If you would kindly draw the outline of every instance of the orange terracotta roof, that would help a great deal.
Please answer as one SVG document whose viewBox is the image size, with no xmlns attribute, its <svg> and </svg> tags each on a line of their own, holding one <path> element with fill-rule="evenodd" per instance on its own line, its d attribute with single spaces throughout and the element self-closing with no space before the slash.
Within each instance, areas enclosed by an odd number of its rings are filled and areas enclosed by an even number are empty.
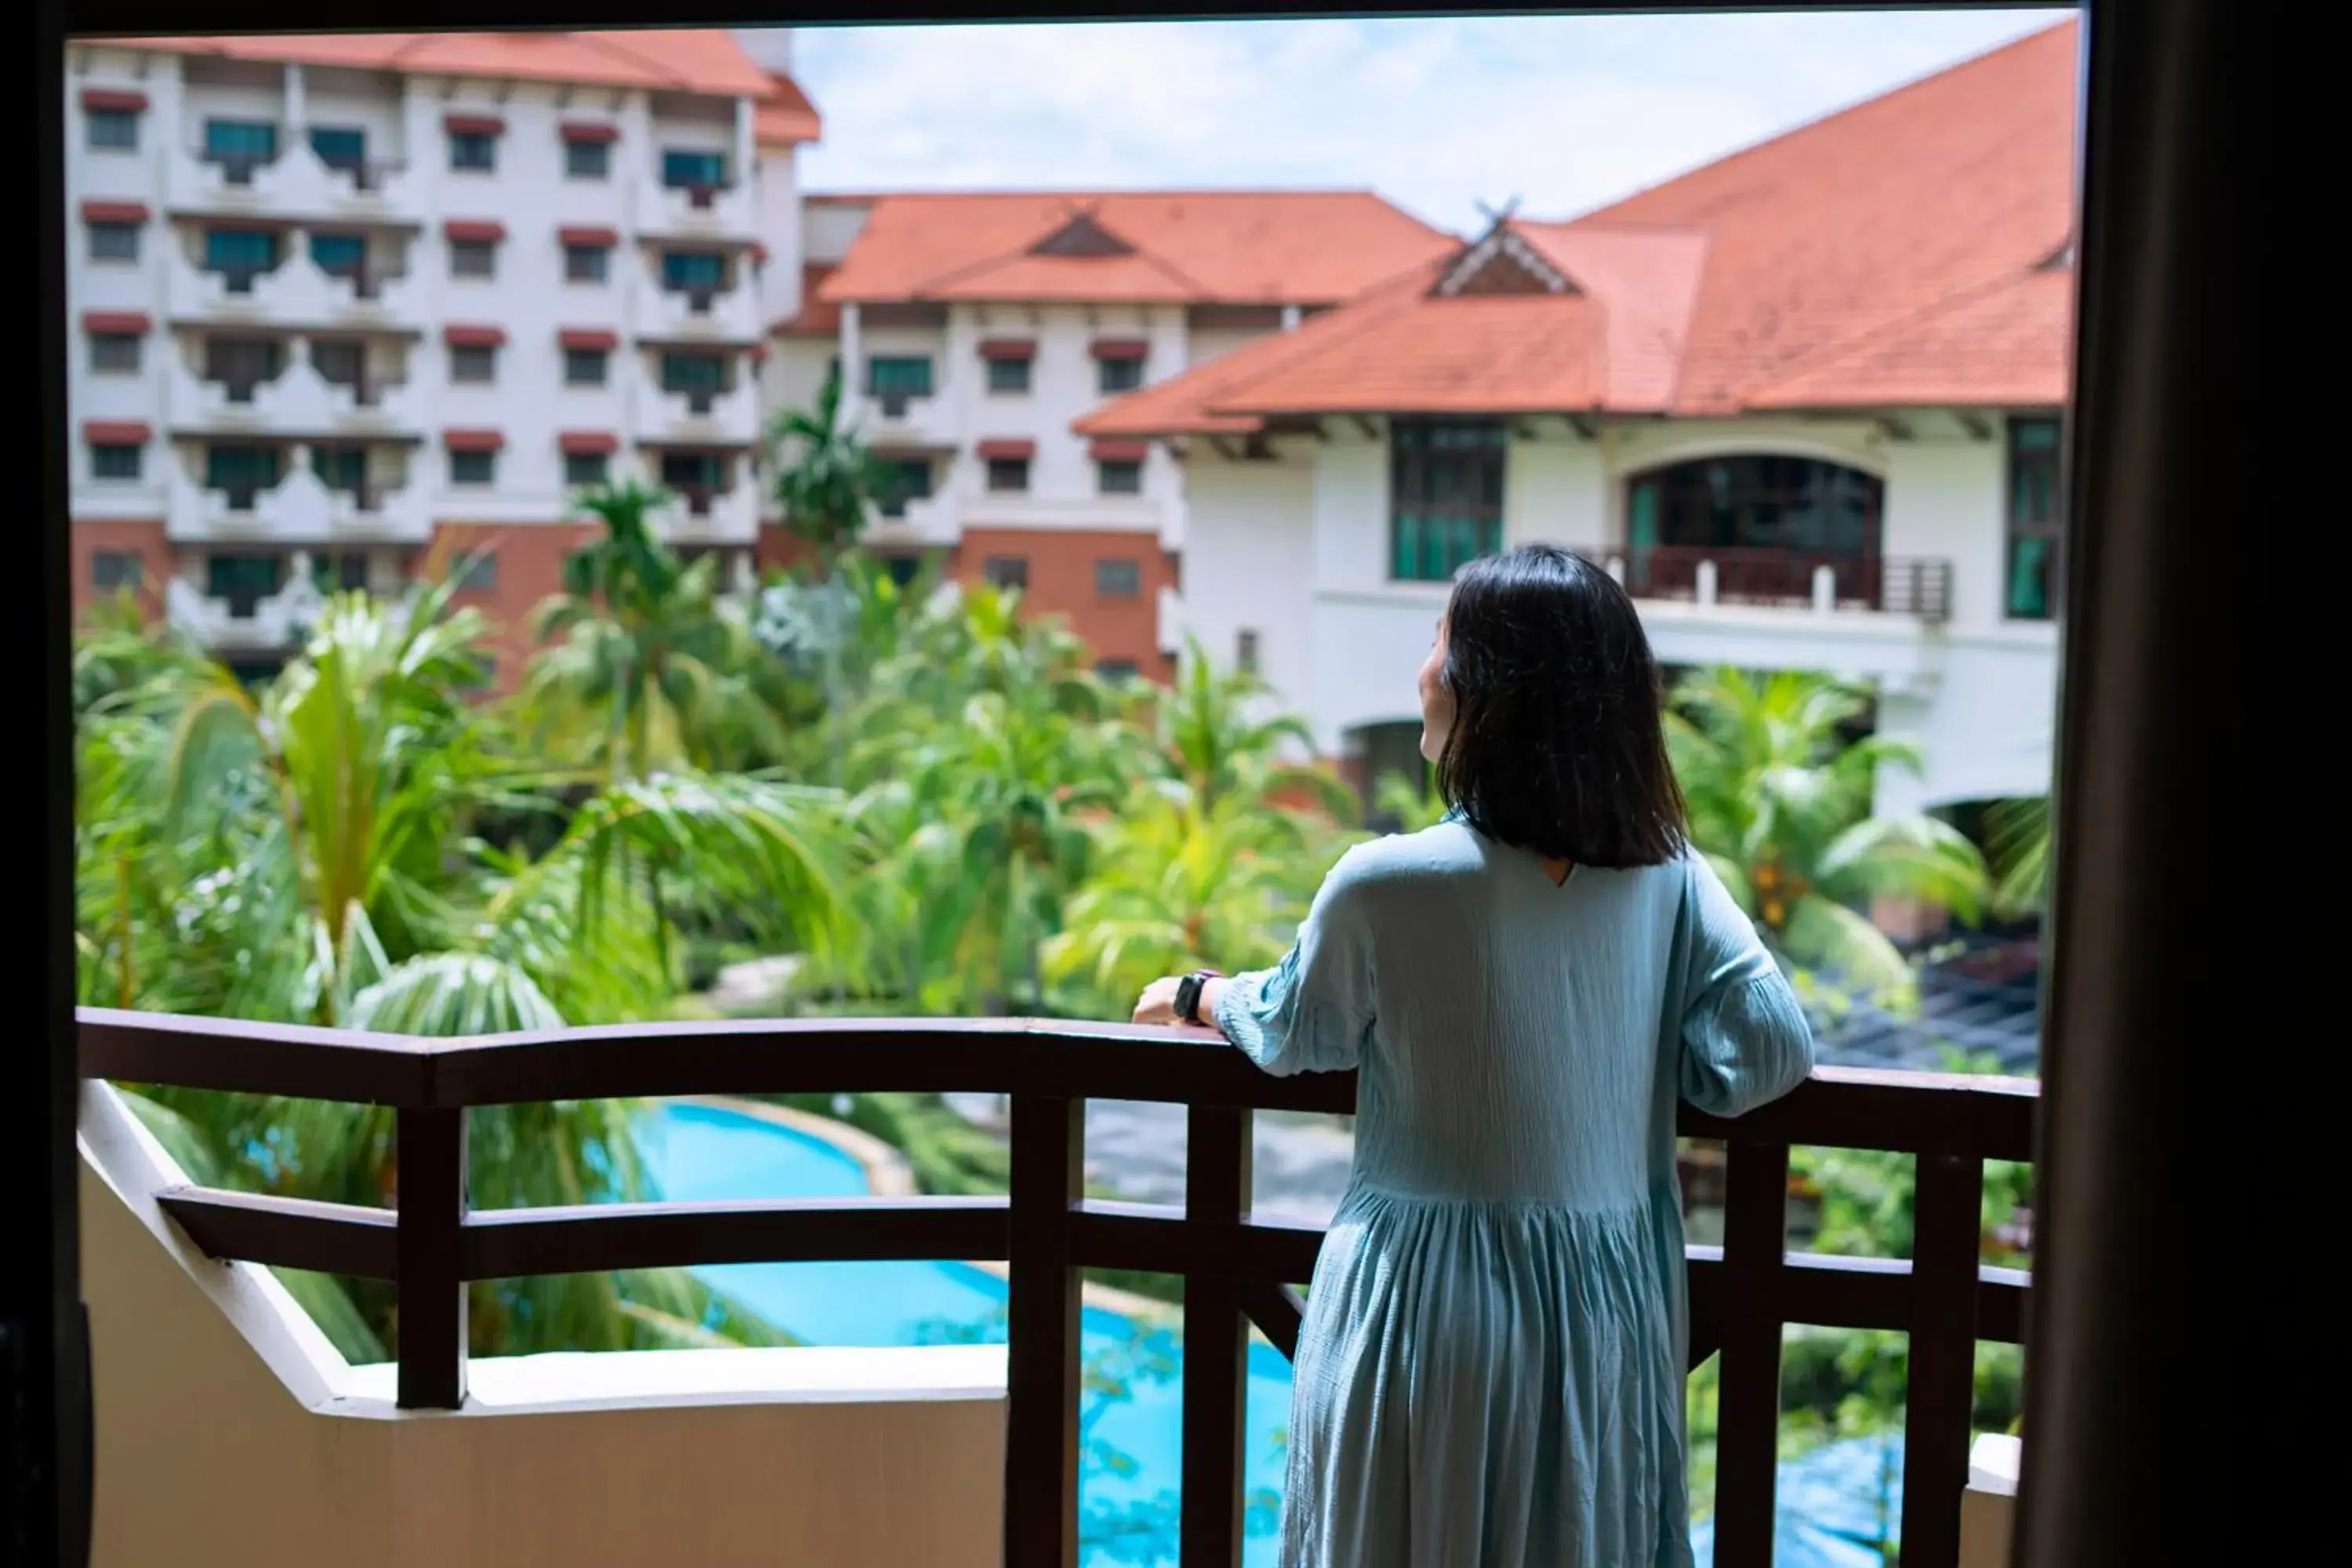
<svg viewBox="0 0 2352 1568">
<path fill-rule="evenodd" d="M 802 303 L 796 315 L 772 322 L 769 333 L 777 336 L 837 337 L 840 330 L 840 308 L 821 297 L 821 288 L 835 268 L 825 263 L 805 263 L 803 268 Z"/>
<path fill-rule="evenodd" d="M 761 101 L 755 110 L 754 133 L 757 143 L 763 146 L 788 145 L 821 141 L 822 122 L 817 110 L 793 79 L 784 73 L 770 73 L 771 95 Z"/>
<path fill-rule="evenodd" d="M 1076 424 L 1082 434 L 1129 435 L 1254 430 L 1269 416 L 1314 412 L 1623 412 L 1702 416 L 1768 409 L 1958 405 L 2055 405 L 2065 396 L 2072 277 L 2043 266 L 2070 233 L 2078 26 L 2070 21 L 1742 152 L 1569 223 L 1510 222 L 1507 234 L 1568 282 L 1570 292 L 1432 297 L 1433 268 L 1417 289 L 1375 289 L 1310 324 L 1108 405 Z"/>
<path fill-rule="evenodd" d="M 1452 248 L 1454 240 L 1368 192 L 1258 192 L 909 194 L 876 196 L 871 215 L 824 291 L 833 302 L 1015 301 L 1326 304 L 1350 298 L 1369 286 Z M 1124 249 L 1123 254 L 1039 255 L 1033 248 L 1081 217 Z"/>
<path fill-rule="evenodd" d="M 403 72 L 632 88 L 765 99 L 776 91 L 773 82 L 726 29 L 648 29 L 623 31 L 333 34 L 279 36 L 160 37 L 115 40 L 115 46 L 244 60 L 346 67 Z"/>
</svg>

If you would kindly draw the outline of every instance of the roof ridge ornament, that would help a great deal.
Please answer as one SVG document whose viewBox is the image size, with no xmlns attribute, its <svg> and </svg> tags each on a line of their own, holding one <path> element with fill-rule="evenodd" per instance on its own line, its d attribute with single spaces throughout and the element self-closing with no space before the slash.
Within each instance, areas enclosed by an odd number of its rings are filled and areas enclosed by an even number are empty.
<svg viewBox="0 0 2352 1568">
<path fill-rule="evenodd" d="M 1582 289 L 1524 237 L 1513 225 L 1520 199 L 1515 195 L 1498 208 L 1476 204 L 1489 224 L 1481 237 L 1465 245 L 1431 289 L 1432 298 L 1580 295 Z"/>
<path fill-rule="evenodd" d="M 1093 202 L 1067 204 L 1072 216 L 1060 226 L 1029 247 L 1032 255 L 1071 258 L 1091 258 L 1128 256 L 1137 253 L 1134 246 L 1105 227 L 1097 217 L 1097 206 Z"/>
</svg>

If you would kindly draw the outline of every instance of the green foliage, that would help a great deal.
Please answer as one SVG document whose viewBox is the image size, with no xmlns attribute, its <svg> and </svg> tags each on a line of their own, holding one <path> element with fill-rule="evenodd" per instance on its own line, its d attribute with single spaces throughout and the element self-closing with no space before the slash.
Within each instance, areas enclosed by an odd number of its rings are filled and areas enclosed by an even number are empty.
<svg viewBox="0 0 2352 1568">
<path fill-rule="evenodd" d="M 837 372 L 826 379 L 812 409 L 782 411 L 769 431 L 769 451 L 776 469 L 775 496 L 787 528 L 814 547 L 827 560 L 854 544 L 865 527 L 870 508 L 890 498 L 898 480 L 889 466 L 876 457 L 844 415 L 842 377 Z"/>
</svg>

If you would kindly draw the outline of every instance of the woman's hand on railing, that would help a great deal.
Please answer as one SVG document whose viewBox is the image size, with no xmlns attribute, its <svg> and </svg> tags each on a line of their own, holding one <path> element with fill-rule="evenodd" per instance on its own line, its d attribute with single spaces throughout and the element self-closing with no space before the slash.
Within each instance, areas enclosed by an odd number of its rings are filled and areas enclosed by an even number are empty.
<svg viewBox="0 0 2352 1568">
<path fill-rule="evenodd" d="M 1137 1024 L 1164 1026 L 1189 1025 L 1192 1022 L 1181 1016 L 1177 1010 L 1178 993 L 1185 976 L 1166 976 L 1150 983 L 1142 993 L 1133 1011 L 1132 1021 Z M 1214 1027 L 1215 1006 L 1225 982 L 1222 976 L 1204 977 L 1195 1006 L 1200 1026 Z"/>
</svg>

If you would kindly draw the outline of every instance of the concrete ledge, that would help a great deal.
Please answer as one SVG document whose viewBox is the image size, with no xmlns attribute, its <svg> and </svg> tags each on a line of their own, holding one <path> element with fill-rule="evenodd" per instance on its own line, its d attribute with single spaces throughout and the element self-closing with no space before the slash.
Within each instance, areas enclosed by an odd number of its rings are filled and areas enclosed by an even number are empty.
<svg viewBox="0 0 2352 1568">
<path fill-rule="evenodd" d="M 1969 1484 L 1963 1495 L 1958 1568 L 2008 1568 L 2014 1507 L 2021 1449 L 2019 1437 L 1987 1433 L 1977 1439 L 1971 1449 Z"/>
</svg>

